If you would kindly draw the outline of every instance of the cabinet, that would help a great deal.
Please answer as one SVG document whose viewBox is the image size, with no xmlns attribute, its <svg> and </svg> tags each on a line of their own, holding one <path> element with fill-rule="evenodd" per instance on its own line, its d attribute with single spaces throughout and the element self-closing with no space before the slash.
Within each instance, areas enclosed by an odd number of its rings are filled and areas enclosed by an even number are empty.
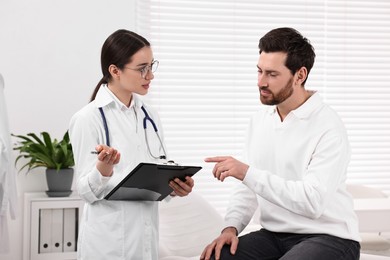
<svg viewBox="0 0 390 260">
<path fill-rule="evenodd" d="M 23 255 L 23 260 L 49 260 L 76 259 L 78 228 L 84 203 L 74 191 L 69 197 L 49 197 L 43 192 L 33 192 L 24 194 L 24 212 Z"/>
</svg>

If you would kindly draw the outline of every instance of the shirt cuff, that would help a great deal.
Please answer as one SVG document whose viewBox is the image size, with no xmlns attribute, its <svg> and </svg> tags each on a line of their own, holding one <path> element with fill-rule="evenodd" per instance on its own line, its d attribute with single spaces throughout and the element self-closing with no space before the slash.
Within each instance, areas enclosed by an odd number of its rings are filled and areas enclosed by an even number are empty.
<svg viewBox="0 0 390 260">
<path fill-rule="evenodd" d="M 90 174 L 88 180 L 91 190 L 96 196 L 97 198 L 103 192 L 107 184 L 111 177 L 107 177 L 102 175 L 101 174 L 96 167 L 95 167 L 91 173 Z"/>
<path fill-rule="evenodd" d="M 225 219 L 222 231 L 227 228 L 229 227 L 233 227 L 237 230 L 237 234 L 241 234 L 240 233 L 245 227 L 240 220 L 231 218 L 229 219 Z"/>
<path fill-rule="evenodd" d="M 254 168 L 250 166 L 249 167 L 245 176 L 242 182 L 245 185 L 253 191 L 260 179 L 260 175 L 259 171 L 258 171 Z"/>
</svg>

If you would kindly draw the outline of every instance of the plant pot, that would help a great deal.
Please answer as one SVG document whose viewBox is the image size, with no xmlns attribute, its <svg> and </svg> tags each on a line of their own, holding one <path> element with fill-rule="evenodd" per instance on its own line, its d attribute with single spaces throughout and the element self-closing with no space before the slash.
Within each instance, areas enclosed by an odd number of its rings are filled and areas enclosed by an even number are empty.
<svg viewBox="0 0 390 260">
<path fill-rule="evenodd" d="M 46 191 L 46 194 L 50 197 L 65 197 L 69 196 L 72 192 L 71 189 L 73 180 L 74 170 L 73 168 L 69 168 L 65 169 L 61 169 L 58 171 L 55 169 L 46 169 L 46 178 L 48 187 L 48 191 Z"/>
</svg>

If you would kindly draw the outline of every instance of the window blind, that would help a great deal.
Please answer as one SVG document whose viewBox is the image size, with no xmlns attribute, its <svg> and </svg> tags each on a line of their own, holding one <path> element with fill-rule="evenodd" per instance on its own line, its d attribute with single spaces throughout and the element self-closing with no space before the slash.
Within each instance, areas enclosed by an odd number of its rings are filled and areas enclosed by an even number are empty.
<svg viewBox="0 0 390 260">
<path fill-rule="evenodd" d="M 190 1 L 168 0 L 144 0 L 136 2 L 136 30 L 150 41 L 153 47 L 154 57 L 161 62 L 147 98 L 149 103 L 158 109 L 163 123 L 165 139 L 170 157 L 182 164 L 202 165 L 203 170 L 195 176 L 195 190 L 203 195 L 224 215 L 230 191 L 237 181 L 228 178 L 222 183 L 214 179 L 211 173 L 213 165 L 204 163 L 205 156 L 228 155 L 241 159 L 247 125 L 252 114 L 261 106 L 257 86 L 258 41 L 263 34 L 276 27 L 294 27 L 310 40 L 316 50 L 317 59 L 306 84 L 307 89 L 319 91 L 325 100 L 339 113 L 346 125 L 352 148 L 352 159 L 348 172 L 348 182 L 371 185 L 390 193 L 390 72 L 390 4 L 385 0 L 379 1 L 337 0 L 315 1 L 298 0 L 293 2 L 285 0 L 266 1 L 250 0 L 202 0 Z"/>
</svg>

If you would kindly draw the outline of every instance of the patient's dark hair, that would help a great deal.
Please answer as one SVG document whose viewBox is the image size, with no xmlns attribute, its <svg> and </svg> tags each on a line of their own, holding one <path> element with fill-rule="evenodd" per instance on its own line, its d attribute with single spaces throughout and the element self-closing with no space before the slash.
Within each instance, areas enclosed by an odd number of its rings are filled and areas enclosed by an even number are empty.
<svg viewBox="0 0 390 260">
<path fill-rule="evenodd" d="M 308 75 L 310 71 L 313 66 L 315 58 L 315 54 L 314 49 L 307 38 L 303 37 L 298 31 L 292 28 L 278 28 L 270 31 L 261 38 L 259 42 L 259 53 L 266 52 L 266 53 L 273 52 L 284 52 L 287 54 L 287 58 L 285 62 L 285 66 L 290 70 L 293 75 L 302 67 L 306 67 Z M 307 79 L 306 78 L 302 85 L 304 85 Z"/>
<path fill-rule="evenodd" d="M 150 43 L 143 37 L 131 31 L 123 29 L 120 29 L 111 34 L 105 41 L 102 47 L 101 54 L 101 69 L 103 74 L 102 78 L 97 85 L 91 97 L 90 102 L 94 100 L 99 89 L 102 84 L 107 84 L 111 80 L 111 76 L 109 72 L 109 66 L 114 65 L 120 69 L 123 69 L 125 65 L 131 61 L 132 56 L 142 48 L 146 46 L 150 46 Z"/>
</svg>

